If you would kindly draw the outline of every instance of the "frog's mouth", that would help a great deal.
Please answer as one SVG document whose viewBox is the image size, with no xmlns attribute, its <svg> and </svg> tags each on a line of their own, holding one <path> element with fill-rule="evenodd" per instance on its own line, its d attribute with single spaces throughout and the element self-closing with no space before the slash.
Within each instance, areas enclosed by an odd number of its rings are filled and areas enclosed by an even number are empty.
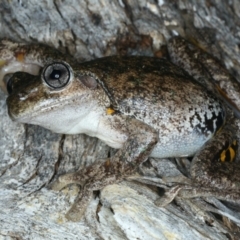
<svg viewBox="0 0 240 240">
<path fill-rule="evenodd" d="M 14 121 L 41 126 L 54 132 L 61 133 L 75 134 L 76 133 L 81 133 L 85 130 L 81 130 L 79 127 L 87 116 L 91 115 L 91 110 L 93 107 L 94 103 L 92 104 L 88 102 L 83 103 L 84 98 L 86 101 L 86 96 L 82 95 L 78 95 L 74 97 L 69 96 L 68 99 L 63 99 L 59 98 L 56 102 L 56 99 L 49 99 L 45 101 L 38 104 L 38 103 L 33 106 L 29 105 L 28 101 L 24 104 L 17 101 L 17 96 L 13 94 L 7 98 L 8 112 L 10 118 Z M 80 101 L 84 104 L 79 104 Z M 89 119 L 95 119 L 94 117 Z"/>
</svg>

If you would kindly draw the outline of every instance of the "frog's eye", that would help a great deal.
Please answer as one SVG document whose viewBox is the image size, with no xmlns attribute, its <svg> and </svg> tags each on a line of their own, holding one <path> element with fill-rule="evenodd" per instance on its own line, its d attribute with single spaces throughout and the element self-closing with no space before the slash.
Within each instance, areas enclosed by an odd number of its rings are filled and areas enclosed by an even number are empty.
<svg viewBox="0 0 240 240">
<path fill-rule="evenodd" d="M 54 63 L 47 65 L 43 71 L 43 72 L 42 76 L 45 82 L 52 88 L 57 89 L 62 88 L 67 85 L 70 80 L 71 76 L 70 67 L 68 66 L 64 63 L 56 62 L 58 63 Z"/>
</svg>

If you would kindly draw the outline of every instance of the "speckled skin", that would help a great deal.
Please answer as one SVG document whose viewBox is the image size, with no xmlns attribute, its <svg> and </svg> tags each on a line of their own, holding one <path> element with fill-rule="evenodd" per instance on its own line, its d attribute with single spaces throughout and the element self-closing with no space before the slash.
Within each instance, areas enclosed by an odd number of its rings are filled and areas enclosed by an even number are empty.
<svg viewBox="0 0 240 240">
<path fill-rule="evenodd" d="M 215 95 L 222 99 L 227 105 L 231 107 L 235 114 L 240 118 L 240 100 L 239 95 L 240 89 L 240 85 L 236 79 L 230 74 L 219 60 L 215 58 L 205 51 L 198 48 L 189 47 L 189 45 L 186 40 L 180 37 L 174 37 L 169 41 L 168 46 L 168 50 L 171 57 L 172 62 L 173 62 L 188 72 L 196 80 L 207 89 Z"/>
<path fill-rule="evenodd" d="M 90 166 L 77 172 L 62 176 L 53 184 L 52 188 L 58 190 L 71 183 L 77 183 L 83 187 L 78 199 L 67 215 L 70 220 L 77 221 L 82 217 L 91 198 L 93 190 L 98 190 L 109 184 L 121 181 L 125 177 L 131 175 L 141 163 L 151 156 L 162 158 L 167 157 L 173 157 L 192 156 L 198 152 L 193 161 L 196 166 L 202 161 L 202 154 L 206 157 L 210 150 L 208 149 L 204 152 L 204 145 L 223 125 L 226 119 L 225 109 L 220 100 L 198 83 L 189 75 L 185 71 L 164 59 L 144 57 L 119 57 L 115 56 L 95 60 L 79 64 L 68 57 L 61 59 L 62 56 L 52 50 L 48 58 L 46 52 L 36 47 L 21 46 L 21 52 L 24 52 L 24 64 L 35 55 L 41 67 L 52 62 L 55 54 L 57 62 L 68 59 L 69 67 L 72 76 L 68 85 L 62 89 L 51 89 L 46 83 L 42 73 L 36 76 L 26 73 L 17 73 L 13 75 L 11 87 L 12 91 L 7 100 L 9 114 L 13 120 L 40 125 L 56 132 L 65 133 L 85 133 L 99 138 L 111 146 L 120 149 L 113 158 L 97 162 Z M 0 58 L 4 60 L 2 66 L 6 66 L 17 60 L 6 60 L 4 53 L 9 48 L 5 45 L 0 52 Z M 205 171 L 192 166 L 192 175 L 198 180 Z M 11 49 L 14 57 L 20 48 Z M 232 134 L 231 134 L 223 140 L 232 141 Z M 169 47 L 174 47 L 172 42 Z M 204 166 L 210 166 L 208 162 Z M 110 114 L 107 109 L 111 109 Z M 85 116 L 90 114 L 90 118 Z"/>
<path fill-rule="evenodd" d="M 152 152 L 150 156 L 162 157 L 192 156 L 215 132 L 223 123 L 225 118 L 224 110 L 219 100 L 206 91 L 198 84 L 185 72 L 171 63 L 163 59 L 144 57 L 120 57 L 114 56 L 83 63 L 73 66 L 73 74 L 75 78 L 67 88 L 62 91 L 52 91 L 42 83 L 42 79 L 38 77 L 33 77 L 26 74 L 21 76 L 21 72 L 14 75 L 13 88 L 17 88 L 17 94 L 11 94 L 8 99 L 9 115 L 17 121 L 38 124 L 34 119 L 29 119 L 28 115 L 42 114 L 43 108 L 45 112 L 47 108 L 51 109 L 51 105 L 55 106 L 55 102 L 63 102 L 78 101 L 79 96 L 86 95 L 84 102 L 90 101 L 96 103 L 95 105 L 104 112 L 108 107 L 112 107 L 118 116 L 122 115 L 136 118 L 155 129 L 160 133 L 158 143 Z M 107 129 L 111 128 L 118 132 L 121 131 L 119 126 L 116 126 L 115 115 L 111 117 L 106 114 L 102 117 L 105 121 L 103 128 Z M 98 86 L 95 90 L 87 89 L 81 82 L 81 78 L 86 75 L 91 76 L 98 82 Z M 64 121 L 61 122 L 62 129 L 56 129 L 51 125 L 39 124 L 56 132 L 69 133 L 73 133 L 63 129 Z M 25 82 L 20 86 L 14 86 L 21 82 L 20 78 L 24 78 Z M 31 101 L 21 101 L 21 99 L 31 99 Z M 115 147 L 115 145 L 107 142 L 110 146 Z M 84 104 L 80 100 L 78 104 Z M 33 89 L 39 89 L 36 91 L 32 92 Z M 97 136 L 103 140 L 101 136 Z"/>
</svg>

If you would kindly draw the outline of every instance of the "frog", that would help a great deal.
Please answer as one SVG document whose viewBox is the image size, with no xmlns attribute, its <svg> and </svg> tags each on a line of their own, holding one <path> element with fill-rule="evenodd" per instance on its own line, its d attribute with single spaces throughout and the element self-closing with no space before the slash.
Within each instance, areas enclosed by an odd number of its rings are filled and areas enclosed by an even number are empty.
<svg viewBox="0 0 240 240">
<path fill-rule="evenodd" d="M 26 44 L 16 43 L 6 40 L 2 41 L 0 47 L 0 73 L 2 89 L 8 93 L 7 101 L 8 113 L 11 119 L 16 122 L 38 125 L 60 134 L 79 134 L 83 133 L 101 140 L 111 147 L 117 149 L 116 154 L 109 158 L 99 160 L 92 164 L 73 173 L 67 173 L 61 176 L 51 185 L 52 189 L 58 191 L 70 184 L 77 184 L 82 187 L 73 205 L 66 215 L 69 220 L 78 221 L 82 219 L 93 195 L 93 191 L 100 190 L 110 184 L 119 183 L 136 172 L 139 166 L 150 157 L 158 158 L 193 157 L 190 173 L 193 181 L 202 186 L 211 186 L 219 192 L 218 197 L 230 201 L 239 202 L 240 170 L 238 165 L 234 160 L 238 155 L 239 132 L 236 120 L 239 116 L 240 87 L 238 83 L 225 69 L 219 61 L 201 49 L 191 49 L 188 42 L 179 36 L 175 36 L 168 41 L 168 50 L 172 61 L 162 58 L 142 56 L 109 56 L 83 62 L 79 62 L 70 56 L 62 53 L 55 49 L 41 44 Z M 181 189 L 178 185 L 167 204 L 178 195 Z M 155 204 L 164 206 L 159 199 Z M 203 64 L 198 65 L 199 58 Z"/>
</svg>

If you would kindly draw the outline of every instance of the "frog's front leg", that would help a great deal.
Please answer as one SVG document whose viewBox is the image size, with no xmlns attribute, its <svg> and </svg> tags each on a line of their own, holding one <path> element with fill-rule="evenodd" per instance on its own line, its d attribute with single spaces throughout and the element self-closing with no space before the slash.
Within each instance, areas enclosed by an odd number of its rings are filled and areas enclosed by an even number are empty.
<svg viewBox="0 0 240 240">
<path fill-rule="evenodd" d="M 59 179 L 53 184 L 52 189 L 58 190 L 69 184 L 74 183 L 80 184 L 82 188 L 78 198 L 67 214 L 67 218 L 73 221 L 77 221 L 81 219 L 92 196 L 92 191 L 101 189 L 107 185 L 115 183 L 132 174 L 141 163 L 145 161 L 158 141 L 158 133 L 151 127 L 133 118 L 126 119 L 125 127 L 128 137 L 122 148 L 115 154 L 113 158 L 98 162 L 98 161 L 91 165 L 74 173 L 67 174 L 59 177 Z"/>
</svg>

